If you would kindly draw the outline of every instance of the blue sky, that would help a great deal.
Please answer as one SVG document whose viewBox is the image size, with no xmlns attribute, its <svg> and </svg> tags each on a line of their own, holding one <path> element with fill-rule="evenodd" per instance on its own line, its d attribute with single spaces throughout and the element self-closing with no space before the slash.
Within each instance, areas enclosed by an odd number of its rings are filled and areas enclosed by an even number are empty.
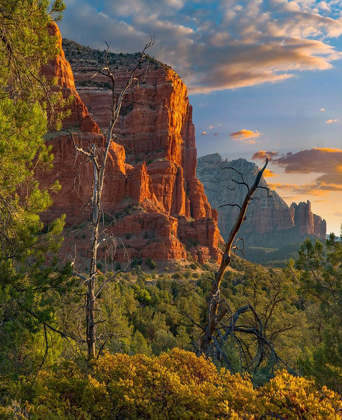
<svg viewBox="0 0 342 420">
<path fill-rule="evenodd" d="M 152 34 L 157 40 L 150 54 L 170 65 L 178 72 L 188 86 L 193 107 L 199 157 L 208 153 L 219 152 L 225 158 L 232 159 L 243 157 L 251 160 L 253 155 L 260 151 L 272 151 L 277 152 L 270 166 L 274 176 L 268 179 L 287 202 L 311 199 L 314 211 L 328 220 L 328 229 L 338 234 L 342 218 L 342 45 L 342 0 L 335 0 L 163 0 L 66 0 L 67 9 L 60 25 L 63 36 L 94 48 L 104 49 L 104 41 L 109 41 L 114 52 L 135 52 L 141 50 Z M 281 158 L 288 153 L 292 154 L 285 160 Z M 261 164 L 261 160 L 255 159 L 256 164 Z"/>
</svg>

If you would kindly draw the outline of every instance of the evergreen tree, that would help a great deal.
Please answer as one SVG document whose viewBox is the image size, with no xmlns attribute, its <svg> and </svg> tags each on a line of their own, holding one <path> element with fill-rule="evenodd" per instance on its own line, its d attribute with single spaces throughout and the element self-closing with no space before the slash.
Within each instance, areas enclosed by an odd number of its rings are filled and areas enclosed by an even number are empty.
<svg viewBox="0 0 342 420">
<path fill-rule="evenodd" d="M 58 189 L 58 184 L 52 186 L 48 189 L 41 189 L 35 177 L 36 169 L 50 170 L 53 158 L 43 139 L 48 127 L 47 108 L 58 102 L 59 96 L 54 93 L 40 72 L 41 66 L 49 62 L 58 52 L 55 39 L 48 34 L 48 26 L 54 18 L 59 18 L 64 8 L 63 2 L 56 0 L 51 6 L 49 0 L 2 0 L 0 7 L 0 217 L 0 371 L 2 375 L 11 370 L 16 373 L 14 367 L 21 368 L 29 358 L 27 354 L 33 350 L 27 350 L 28 332 L 42 332 L 47 345 L 48 331 L 54 330 L 54 299 L 68 288 L 70 275 L 68 267 L 58 269 L 55 254 L 61 240 L 59 236 L 63 227 L 63 218 L 56 220 L 48 226 L 44 226 L 39 216 L 51 205 L 50 191 Z"/>
<path fill-rule="evenodd" d="M 326 385 L 341 393 L 342 389 L 342 331 L 341 327 L 342 319 L 341 305 L 342 301 L 342 269 L 341 265 L 342 253 L 342 243 L 332 234 L 324 244 L 318 241 L 312 243 L 309 239 L 302 245 L 297 265 L 299 269 L 299 278 L 303 307 L 306 311 L 308 320 L 307 345 L 301 358 L 301 364 L 304 373 L 315 377 L 318 383 Z"/>
</svg>

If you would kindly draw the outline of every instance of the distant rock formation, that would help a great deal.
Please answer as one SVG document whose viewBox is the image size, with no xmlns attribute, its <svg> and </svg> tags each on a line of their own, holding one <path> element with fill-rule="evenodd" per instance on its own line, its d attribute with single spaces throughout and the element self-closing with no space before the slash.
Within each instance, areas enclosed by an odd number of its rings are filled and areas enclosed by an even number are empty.
<svg viewBox="0 0 342 420">
<path fill-rule="evenodd" d="M 220 235 L 217 225 L 217 212 L 211 209 L 202 185 L 196 177 L 196 155 L 195 132 L 192 120 L 192 108 L 189 103 L 186 86 L 172 69 L 152 59 L 147 69 L 144 64 L 137 74 L 141 86 L 129 91 L 122 108 L 120 120 L 115 130 L 118 140 L 112 144 L 106 173 L 103 200 L 106 233 L 120 240 L 114 260 L 119 261 L 127 260 L 127 252 L 130 258 L 163 260 L 186 259 L 189 254 L 202 263 L 211 259 L 217 262 L 220 258 L 218 247 Z M 104 144 L 104 137 L 102 133 L 106 131 L 110 117 L 110 92 L 108 82 L 103 76 L 92 77 L 95 71 L 103 66 L 104 53 L 92 50 L 70 41 L 65 41 L 61 55 L 43 70 L 49 79 L 57 77 L 57 87 L 66 99 L 72 95 L 75 99 L 71 106 L 71 114 L 64 122 L 64 126 L 75 133 L 76 142 L 95 143 L 100 150 Z M 62 191 L 53 196 L 54 204 L 44 218 L 50 221 L 65 212 L 67 226 L 74 227 L 88 220 L 93 172 L 91 164 L 75 153 L 71 138 L 65 133 L 48 133 L 47 139 L 54 155 L 54 169 L 50 174 L 39 175 L 41 183 L 48 185 L 57 179 L 62 186 Z M 116 78 L 116 89 L 120 90 L 126 81 L 132 67 L 136 65 L 139 55 L 108 54 Z M 75 241 L 64 241 L 64 252 L 73 252 Z M 77 239 L 77 246 L 86 256 L 88 243 Z M 51 33 L 57 36 L 57 41 L 61 47 L 61 37 L 57 26 L 52 24 Z M 71 62 L 74 72 L 66 58 Z"/>
<path fill-rule="evenodd" d="M 313 235 L 322 240 L 326 239 L 326 232 L 327 230 L 326 221 L 319 216 L 312 213 L 311 207 L 311 203 L 308 199 L 307 202 L 302 202 L 297 205 L 296 203 L 292 203 L 290 209 L 294 224 L 298 229 L 300 234 L 304 236 Z"/>
<path fill-rule="evenodd" d="M 311 212 L 311 202 L 297 204 L 293 203 L 290 208 L 275 191 L 270 191 L 271 198 L 265 189 L 258 189 L 247 211 L 247 218 L 241 230 L 240 235 L 249 245 L 266 246 L 276 246 L 293 243 L 299 243 L 306 237 L 316 237 L 322 240 L 326 240 L 326 221 Z M 252 184 L 259 169 L 255 164 L 243 159 L 239 159 L 231 161 L 223 160 L 218 153 L 198 158 L 197 175 L 204 187 L 205 192 L 212 207 L 217 209 L 219 214 L 218 225 L 223 238 L 227 238 L 239 212 L 239 207 L 219 207 L 226 204 L 242 204 L 247 190 L 246 186 L 236 184 L 233 180 L 241 182 L 242 178 L 235 170 L 243 174 L 244 181 L 248 184 Z M 268 188 L 266 181 L 262 179 L 260 183 L 261 187 Z"/>
</svg>

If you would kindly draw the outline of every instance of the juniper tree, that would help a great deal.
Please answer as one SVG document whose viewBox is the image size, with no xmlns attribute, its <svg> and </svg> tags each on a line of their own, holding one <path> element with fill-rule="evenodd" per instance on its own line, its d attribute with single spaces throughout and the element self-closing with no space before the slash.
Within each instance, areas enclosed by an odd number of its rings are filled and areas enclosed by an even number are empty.
<svg viewBox="0 0 342 420">
<path fill-rule="evenodd" d="M 2 0 L 0 6 L 0 256 L 0 355 L 7 357 L 7 366 L 14 352 L 7 352 L 15 334 L 19 340 L 23 338 L 22 328 L 37 331 L 41 328 L 53 330 L 53 293 L 65 289 L 69 277 L 67 268 L 61 271 L 57 270 L 57 261 L 55 254 L 60 241 L 59 235 L 63 227 L 63 217 L 46 226 L 43 225 L 40 216 L 51 204 L 50 191 L 58 189 L 58 184 L 42 189 L 34 176 L 37 169 L 50 170 L 53 158 L 45 143 L 44 136 L 48 128 L 47 108 L 59 101 L 59 96 L 55 94 L 41 73 L 41 67 L 58 54 L 56 39 L 48 35 L 48 26 L 53 19 L 59 19 L 65 4 L 59 0 L 54 1 L 50 6 L 49 0 Z M 0 371 L 5 372 L 2 365 Z"/>
</svg>

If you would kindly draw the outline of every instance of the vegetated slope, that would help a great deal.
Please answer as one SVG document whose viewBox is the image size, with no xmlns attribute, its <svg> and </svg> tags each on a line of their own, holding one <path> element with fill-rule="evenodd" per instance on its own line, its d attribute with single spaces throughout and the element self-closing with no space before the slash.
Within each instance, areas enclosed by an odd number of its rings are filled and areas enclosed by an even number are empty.
<svg viewBox="0 0 342 420">
<path fill-rule="evenodd" d="M 256 194 L 247 211 L 247 218 L 243 225 L 239 235 L 244 240 L 246 247 L 246 257 L 252 261 L 263 263 L 268 262 L 278 263 L 296 255 L 297 248 L 307 238 L 326 240 L 326 222 L 319 216 L 312 213 L 310 201 L 306 203 L 292 204 L 290 208 L 281 197 L 274 191 L 268 192 L 264 189 L 259 189 Z M 258 171 L 257 165 L 244 159 L 239 159 L 231 161 L 223 160 L 219 154 L 211 154 L 198 159 L 197 174 L 205 189 L 206 194 L 213 208 L 217 209 L 219 214 L 218 225 L 223 237 L 227 237 L 236 219 L 240 208 L 231 206 L 219 207 L 226 204 L 236 204 L 241 205 L 247 191 L 246 185 L 237 185 L 233 180 L 241 182 L 242 178 L 234 170 L 225 168 L 231 167 L 242 174 L 245 182 L 251 185 Z M 268 188 L 266 181 L 262 179 L 260 185 L 264 188 Z"/>
<path fill-rule="evenodd" d="M 136 75 L 140 85 L 129 91 L 125 99 L 118 124 L 115 130 L 117 141 L 112 144 L 107 168 L 103 198 L 105 234 L 116 239 L 115 260 L 122 261 L 135 258 L 140 262 L 150 258 L 157 260 L 181 260 L 192 258 L 203 263 L 208 260 L 217 261 L 220 257 L 218 246 L 220 236 L 217 226 L 217 212 L 212 209 L 206 198 L 203 187 L 196 177 L 196 153 L 195 132 L 192 120 L 192 109 L 188 99 L 186 86 L 174 71 L 152 59 L 143 64 Z M 109 123 L 110 113 L 108 109 L 110 94 L 108 82 L 101 74 L 94 77 L 94 70 L 103 67 L 103 54 L 69 41 L 65 43 L 68 57 L 75 69 L 76 83 L 73 72 L 62 51 L 60 56 L 46 68 L 46 74 L 49 78 L 57 77 L 57 89 L 62 90 L 64 98 L 74 95 L 75 99 L 71 106 L 71 113 L 63 126 L 74 132 L 76 142 L 84 145 L 94 143 L 101 149 L 104 143 L 104 137 L 100 130 L 104 131 Z M 80 226 L 89 219 L 88 203 L 91 197 L 93 174 L 91 164 L 75 153 L 71 138 L 67 133 L 49 133 L 47 138 L 55 157 L 53 171 L 40 181 L 49 183 L 58 179 L 62 186 L 61 192 L 53 196 L 54 203 L 46 218 L 52 219 L 63 213 L 67 214 L 66 222 L 69 229 L 79 232 L 70 235 L 64 245 L 64 252 L 73 254 L 76 236 L 79 250 L 86 256 L 88 240 L 86 227 L 80 232 Z M 138 58 L 135 54 L 126 56 L 117 65 L 111 54 L 109 59 L 116 77 L 116 90 L 120 91 Z M 102 248 L 103 258 L 108 249 Z M 55 31 L 61 41 L 57 25 Z"/>
</svg>

